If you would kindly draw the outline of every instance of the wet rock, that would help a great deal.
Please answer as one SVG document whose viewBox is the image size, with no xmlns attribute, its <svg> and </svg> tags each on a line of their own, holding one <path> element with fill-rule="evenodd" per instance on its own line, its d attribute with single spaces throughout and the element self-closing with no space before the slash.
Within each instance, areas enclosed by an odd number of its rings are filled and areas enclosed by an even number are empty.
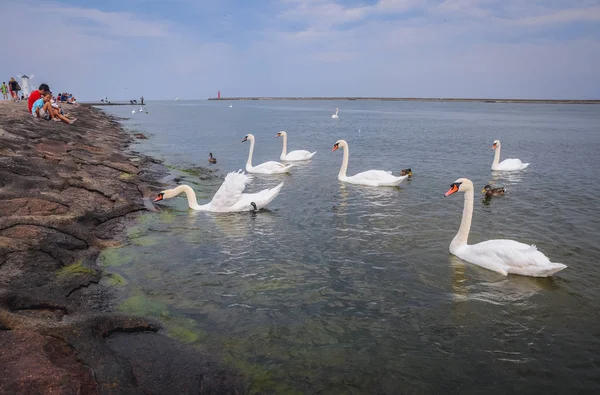
<svg viewBox="0 0 600 395">
<path fill-rule="evenodd" d="M 38 215 L 51 215 L 64 214 L 69 211 L 68 206 L 51 201 L 37 198 L 17 198 L 15 199 L 8 199 L 3 201 L 3 205 L 0 206 L 0 216 L 19 215 L 17 216 Z"/>
<path fill-rule="evenodd" d="M 100 394 L 99 390 L 90 369 L 78 362 L 74 350 L 61 340 L 34 332 L 25 330 L 15 330 L 11 331 L 0 331 L 0 378 L 0 394 Z"/>
<path fill-rule="evenodd" d="M 133 136 L 137 139 L 148 139 L 143 133 L 135 132 L 137 133 L 133 133 Z"/>
<path fill-rule="evenodd" d="M 187 348 L 172 340 L 157 334 L 138 334 L 128 335 L 120 333 L 112 336 L 108 341 L 109 346 L 118 354 L 131 362 L 131 366 L 139 387 L 144 393 L 153 394 L 239 394 L 244 393 L 238 377 L 233 376 L 228 372 L 219 369 L 211 365 L 210 361 L 198 351 Z M 143 358 L 131 358 L 143 355 Z"/>
</svg>

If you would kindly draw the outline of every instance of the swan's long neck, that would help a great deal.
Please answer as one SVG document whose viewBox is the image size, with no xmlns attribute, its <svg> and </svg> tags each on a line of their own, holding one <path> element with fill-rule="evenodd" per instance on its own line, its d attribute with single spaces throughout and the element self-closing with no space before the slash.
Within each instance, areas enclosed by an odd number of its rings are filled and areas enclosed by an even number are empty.
<svg viewBox="0 0 600 395">
<path fill-rule="evenodd" d="M 182 193 L 185 193 L 188 203 L 189 208 L 196 210 L 201 210 L 205 209 L 207 205 L 202 206 L 198 205 L 196 195 L 194 191 L 190 186 L 186 185 L 181 185 L 173 189 L 174 197 Z"/>
<path fill-rule="evenodd" d="M 499 164 L 500 156 L 500 151 L 501 147 L 499 145 L 495 150 L 494 159 L 492 165 L 493 167 L 498 165 Z"/>
<path fill-rule="evenodd" d="M 254 147 L 255 141 L 256 140 L 252 139 L 250 141 L 249 155 L 247 161 L 246 166 L 252 167 L 252 159 Z"/>
<path fill-rule="evenodd" d="M 338 110 L 336 107 L 336 111 L 335 115 L 338 115 L 339 108 Z"/>
<path fill-rule="evenodd" d="M 287 135 L 283 135 L 283 145 L 282 152 L 280 158 L 282 160 L 284 160 L 287 154 Z"/>
<path fill-rule="evenodd" d="M 456 247 L 462 246 L 467 244 L 472 220 L 473 209 L 474 193 L 473 189 L 465 192 L 463 213 L 461 222 L 460 227 L 458 232 L 452 241 L 450 245 L 450 250 Z"/>
<path fill-rule="evenodd" d="M 338 180 L 344 179 L 348 177 L 346 175 L 349 159 L 349 148 L 347 145 L 343 147 L 343 159 L 341 167 L 338 176 Z"/>
</svg>

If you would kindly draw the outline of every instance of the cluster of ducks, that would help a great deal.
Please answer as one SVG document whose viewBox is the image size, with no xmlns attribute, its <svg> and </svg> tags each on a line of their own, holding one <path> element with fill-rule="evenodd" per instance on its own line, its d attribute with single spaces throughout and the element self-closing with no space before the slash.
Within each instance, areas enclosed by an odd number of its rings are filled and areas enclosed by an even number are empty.
<svg viewBox="0 0 600 395">
<path fill-rule="evenodd" d="M 459 230 L 450 244 L 449 251 L 454 255 L 468 262 L 504 275 L 515 274 L 538 277 L 548 277 L 568 266 L 561 263 L 551 262 L 548 257 L 538 250 L 535 245 L 529 245 L 511 240 L 490 240 L 472 245 L 467 244 L 472 220 L 474 195 L 474 186 L 471 180 L 464 178 L 459 178 L 451 184 L 444 196 L 450 196 L 458 192 L 464 193 L 464 208 Z M 189 207 L 194 210 L 217 212 L 239 212 L 262 209 L 275 199 L 283 186 L 283 182 L 272 188 L 263 190 L 257 193 L 243 193 L 246 185 L 252 178 L 241 170 L 234 172 L 230 172 L 210 202 L 203 205 L 198 204 L 194 190 L 187 185 L 181 185 L 175 188 L 161 191 L 156 198 L 155 202 L 175 197 L 182 193 L 186 195 Z M 369 170 L 350 176 L 346 174 L 349 158 L 349 146 L 345 140 L 337 140 L 330 151 L 343 150 L 343 160 L 338 176 L 339 181 L 354 184 L 376 187 L 398 186 L 401 182 L 412 177 L 412 172 L 410 168 L 402 170 L 399 176 L 394 176 L 391 171 L 379 170 Z M 246 173 L 267 174 L 288 173 L 294 164 L 269 161 L 253 166 L 252 157 L 255 145 L 255 137 L 248 133 L 241 142 L 250 141 L 249 155 L 245 167 Z M 500 140 L 495 140 L 492 147 L 495 153 L 491 169 L 495 171 L 516 171 L 525 169 L 530 165 L 518 159 L 506 159 L 500 163 Z M 283 148 L 279 159 L 286 162 L 310 160 L 316 153 L 304 150 L 287 151 L 287 132 L 281 131 L 275 137 L 283 137 Z M 504 187 L 496 188 L 486 185 L 482 191 L 488 197 L 506 194 Z M 210 152 L 209 162 L 216 164 L 216 160 Z"/>
</svg>

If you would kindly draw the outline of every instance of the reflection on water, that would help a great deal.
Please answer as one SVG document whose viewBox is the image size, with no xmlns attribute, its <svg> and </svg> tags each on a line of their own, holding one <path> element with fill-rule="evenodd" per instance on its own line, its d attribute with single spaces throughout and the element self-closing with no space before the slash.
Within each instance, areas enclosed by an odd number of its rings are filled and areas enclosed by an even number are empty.
<svg viewBox="0 0 600 395">
<path fill-rule="evenodd" d="M 181 168 L 193 167 L 210 149 L 220 160 L 213 173 L 173 170 L 172 186 L 180 182 L 192 184 L 200 199 L 210 199 L 219 187 L 226 172 L 241 168 L 247 156 L 247 147 L 238 145 L 239 137 L 253 131 L 257 136 L 256 161 L 277 160 L 282 142 L 268 137 L 282 129 L 288 130 L 296 148 L 319 151 L 311 161 L 296 167 L 289 176 L 255 176 L 248 188 L 252 192 L 285 181 L 281 194 L 266 209 L 256 213 L 219 214 L 189 211 L 184 197 L 162 202 L 161 211 L 145 213 L 136 226 L 128 230 L 129 242 L 124 248 L 106 250 L 98 260 L 120 281 L 117 285 L 122 311 L 159 317 L 166 325 L 169 335 L 207 349 L 242 372 L 251 393 L 393 394 L 402 393 L 508 393 L 518 389 L 522 392 L 574 393 L 599 389 L 597 355 L 600 350 L 597 322 L 600 305 L 600 251 L 597 241 L 600 186 L 590 182 L 600 164 L 594 149 L 600 138 L 591 128 L 600 123 L 600 116 L 590 107 L 522 106 L 449 103 L 294 102 L 237 104 L 232 110 L 219 103 L 160 104 L 163 115 L 130 121 L 152 138 L 136 148 L 166 159 L 168 163 Z M 449 255 L 448 246 L 460 226 L 463 198 L 442 197 L 449 184 L 459 177 L 469 177 L 479 189 L 487 183 L 507 187 L 508 194 L 475 206 L 470 243 L 504 237 L 535 244 L 553 260 L 570 266 L 552 279 L 502 276 Z M 395 188 L 372 188 L 338 182 L 339 157 L 325 154 L 333 141 L 345 137 L 353 147 L 350 174 L 370 169 L 412 168 L 416 176 Z M 515 157 L 527 157 L 532 164 L 525 171 L 504 173 L 490 171 L 489 142 L 497 138 L 510 142 Z M 328 108 L 339 108 L 349 115 L 331 124 Z M 570 183 L 556 183 L 558 172 Z M 579 163 L 577 170 L 567 164 Z"/>
<path fill-rule="evenodd" d="M 521 170 L 519 171 L 491 171 L 491 179 L 489 183 L 491 185 L 496 185 L 500 186 L 502 182 L 507 183 L 518 183 L 523 182 L 525 175 L 527 170 Z"/>
</svg>

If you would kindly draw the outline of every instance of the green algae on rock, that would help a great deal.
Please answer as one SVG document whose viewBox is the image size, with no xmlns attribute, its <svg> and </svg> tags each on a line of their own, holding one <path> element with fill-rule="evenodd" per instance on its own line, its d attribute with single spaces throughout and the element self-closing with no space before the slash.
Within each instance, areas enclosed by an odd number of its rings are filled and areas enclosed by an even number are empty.
<svg viewBox="0 0 600 395">
<path fill-rule="evenodd" d="M 131 296 L 121 303 L 118 309 L 127 314 L 150 317 L 164 318 L 169 316 L 169 312 L 166 304 L 155 300 L 151 299 L 141 291 L 137 290 L 133 296 Z"/>
<path fill-rule="evenodd" d="M 100 263 L 102 267 L 117 267 L 136 262 L 136 254 L 128 248 L 124 247 L 114 247 L 112 248 L 108 248 L 102 251 L 98 258 L 98 262 Z"/>
<path fill-rule="evenodd" d="M 136 237 L 131 239 L 132 244 L 142 247 L 150 246 L 154 246 L 160 242 L 160 237 L 158 236 L 139 236 L 141 237 Z"/>
<path fill-rule="evenodd" d="M 98 273 L 96 270 L 83 266 L 83 260 L 78 260 L 77 262 L 71 265 L 65 266 L 57 270 L 56 273 L 57 275 L 62 277 L 82 274 L 97 275 Z"/>
<path fill-rule="evenodd" d="M 114 273 L 105 273 L 105 275 L 101 278 L 100 283 L 101 284 L 105 286 L 112 287 L 119 287 L 124 286 L 128 284 L 128 282 L 125 278 L 118 274 Z"/>
<path fill-rule="evenodd" d="M 122 180 L 129 180 L 135 177 L 133 174 L 127 173 L 123 173 L 118 177 Z"/>
</svg>

